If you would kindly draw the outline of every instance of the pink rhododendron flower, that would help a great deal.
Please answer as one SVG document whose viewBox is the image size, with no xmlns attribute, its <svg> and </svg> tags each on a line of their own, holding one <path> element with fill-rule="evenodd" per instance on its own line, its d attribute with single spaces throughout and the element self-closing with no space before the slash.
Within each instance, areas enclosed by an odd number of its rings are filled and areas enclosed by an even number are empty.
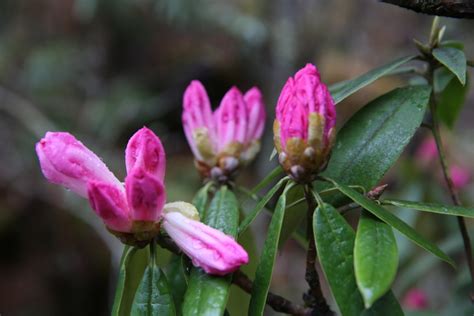
<svg viewBox="0 0 474 316">
<path fill-rule="evenodd" d="M 457 189 L 461 189 L 467 186 L 471 181 L 471 176 L 472 178 L 471 172 L 469 169 L 461 167 L 462 166 L 457 165 L 453 165 L 450 170 L 451 176 L 453 183 L 454 187 Z"/>
<path fill-rule="evenodd" d="M 422 310 L 427 308 L 428 306 L 428 300 L 427 296 L 424 291 L 415 288 L 413 289 L 412 289 L 407 293 L 403 299 L 402 304 L 405 308 L 412 310 Z"/>
<path fill-rule="evenodd" d="M 165 204 L 166 196 L 164 181 L 166 162 L 164 149 L 159 138 L 150 129 L 142 128 L 131 137 L 125 151 L 127 175 L 123 185 L 108 169 L 101 159 L 70 134 L 62 132 L 48 132 L 44 138 L 37 143 L 36 150 L 44 176 L 52 183 L 59 184 L 89 199 L 91 207 L 102 220 L 109 230 L 125 243 L 136 245 L 142 245 L 147 243 L 160 233 L 160 223 L 177 244 L 192 260 L 195 265 L 201 267 L 209 273 L 222 275 L 235 270 L 241 265 L 248 262 L 248 256 L 244 249 L 231 237 L 215 229 L 200 223 L 197 211 L 191 204 L 180 202 Z M 196 246 L 203 245 L 202 249 Z"/>
<path fill-rule="evenodd" d="M 276 118 L 274 122 L 274 136 L 275 146 L 279 154 L 279 160 L 284 169 L 294 180 L 304 182 L 311 181 L 315 174 L 325 167 L 331 150 L 335 134 L 336 112 L 334 102 L 325 84 L 321 82 L 319 72 L 313 64 L 308 64 L 298 71 L 294 77 L 290 77 L 282 89 L 276 108 Z"/>
<path fill-rule="evenodd" d="M 185 91 L 183 98 L 183 111 L 182 118 L 185 134 L 192 151 L 195 157 L 198 168 L 205 177 L 228 177 L 237 169 L 240 164 L 246 164 L 253 160 L 260 148 L 260 139 L 263 133 L 265 118 L 265 108 L 260 90 L 255 87 L 247 91 L 244 96 L 236 87 L 232 87 L 225 95 L 217 109 L 213 113 L 206 90 L 199 81 L 192 81 Z"/>
</svg>

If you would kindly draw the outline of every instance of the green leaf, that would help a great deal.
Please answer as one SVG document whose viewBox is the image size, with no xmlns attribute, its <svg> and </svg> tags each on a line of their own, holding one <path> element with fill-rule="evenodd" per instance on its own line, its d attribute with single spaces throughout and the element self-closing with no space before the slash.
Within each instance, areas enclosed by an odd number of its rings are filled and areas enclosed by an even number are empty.
<svg viewBox="0 0 474 316">
<path fill-rule="evenodd" d="M 219 277 L 208 275 L 199 268 L 192 268 L 189 280 L 188 288 L 185 295 L 183 306 L 183 315 L 222 315 L 226 307 L 231 279 L 230 275 L 226 277 Z M 239 215 L 238 202 L 233 192 L 229 190 L 226 186 L 222 186 L 216 193 L 202 219 L 203 223 L 222 231 L 226 234 L 236 237 L 237 233 Z"/>
<path fill-rule="evenodd" d="M 249 306 L 248 315 L 253 316 L 257 315 L 261 316 L 263 313 L 271 281 L 272 274 L 278 246 L 286 205 L 286 192 L 292 187 L 293 183 L 289 183 L 282 194 L 279 198 L 269 226 L 260 261 L 257 268 L 251 294 L 251 298 Z"/>
<path fill-rule="evenodd" d="M 339 184 L 332 180 L 330 180 L 334 185 L 338 187 L 340 191 L 374 215 L 394 228 L 424 249 L 430 252 L 451 265 L 455 267 L 453 260 L 449 257 L 433 243 L 427 240 L 416 232 L 415 230 L 402 221 L 397 217 L 378 204 L 345 185 Z"/>
<path fill-rule="evenodd" d="M 283 170 L 279 164 L 278 166 L 273 169 L 264 179 L 251 190 L 251 194 L 252 192 L 253 194 L 258 192 L 263 188 L 276 179 L 279 175 L 283 173 Z"/>
<path fill-rule="evenodd" d="M 414 86 L 396 89 L 376 99 L 357 112 L 343 127 L 338 134 L 327 169 L 321 174 L 333 179 L 342 184 L 363 186 L 367 191 L 377 184 L 390 167 L 394 164 L 422 122 L 430 96 L 431 88 L 427 86 Z M 329 184 L 317 183 L 318 191 L 329 188 Z M 336 200 L 331 200 L 332 204 L 337 205 Z"/>
<path fill-rule="evenodd" d="M 359 316 L 364 309 L 364 304 L 356 283 L 354 268 L 353 252 L 355 239 L 355 234 L 353 230 L 350 226 L 334 207 L 328 204 L 324 204 L 317 207 L 313 220 L 313 228 L 315 241 L 320 262 L 340 311 L 343 316 Z"/>
<path fill-rule="evenodd" d="M 159 267 L 152 263 L 146 269 L 144 273 L 143 278 L 137 291 L 135 297 L 130 315 L 135 316 L 153 316 L 176 315 L 173 299 L 170 292 L 166 278 L 164 274 Z"/>
<path fill-rule="evenodd" d="M 200 189 L 196 194 L 193 199 L 192 204 L 195 206 L 199 213 L 201 218 L 204 217 L 207 204 L 208 200 L 208 196 L 209 190 L 213 182 L 209 182 Z"/>
<path fill-rule="evenodd" d="M 396 274 L 398 263 L 398 251 L 396 241 L 391 227 L 383 222 L 364 211 L 360 218 L 356 235 L 354 254 L 354 261 L 356 281 L 364 300 L 367 309 L 377 300 L 389 291 Z"/>
<path fill-rule="evenodd" d="M 360 316 L 381 316 L 379 315 L 388 316 L 403 316 L 404 314 L 402 309 L 398 301 L 391 291 L 390 291 L 381 298 L 375 302 L 370 309 L 364 311 Z"/>
<path fill-rule="evenodd" d="M 455 48 L 459 50 L 464 50 L 464 43 L 460 41 L 452 40 L 447 40 L 440 43 L 439 46 L 444 47 L 450 47 Z"/>
<path fill-rule="evenodd" d="M 438 102 L 436 112 L 438 116 L 448 127 L 452 129 L 454 125 L 465 102 L 469 88 L 469 76 L 466 76 L 466 84 L 462 85 L 456 78 L 452 78 L 449 82 L 445 88 L 439 95 L 437 101 Z"/>
<path fill-rule="evenodd" d="M 120 264 L 119 276 L 118 279 L 112 312 L 112 316 L 121 316 L 130 315 L 131 308 L 135 294 L 147 265 L 148 259 L 148 249 L 140 249 L 129 246 L 125 246 L 123 252 Z"/>
<path fill-rule="evenodd" d="M 437 68 L 434 72 L 433 83 L 433 89 L 435 93 L 439 93 L 443 91 L 455 76 L 452 72 L 451 72 L 445 67 L 439 67 L 441 68 Z"/>
<path fill-rule="evenodd" d="M 467 61 L 465 55 L 463 51 L 452 47 L 440 47 L 442 48 L 437 48 L 433 50 L 433 56 L 442 64 L 447 68 L 454 74 L 455 74 L 461 84 L 464 85 L 466 81 L 466 75 Z"/>
<path fill-rule="evenodd" d="M 342 101 L 349 96 L 380 78 L 388 74 L 398 67 L 415 58 L 416 56 L 413 55 L 400 58 L 390 63 L 370 71 L 354 79 L 335 84 L 329 87 L 330 92 L 336 104 Z"/>
<path fill-rule="evenodd" d="M 286 178 L 285 178 L 281 180 L 271 189 L 268 192 L 257 204 L 254 208 L 242 221 L 240 225 L 238 230 L 240 234 L 246 230 L 247 228 L 253 221 L 258 215 L 260 212 L 271 199 L 275 194 L 288 179 Z"/>
<path fill-rule="evenodd" d="M 416 210 L 421 211 L 441 214 L 445 215 L 460 216 L 471 218 L 474 218 L 474 208 L 468 208 L 457 206 L 437 204 L 438 203 L 430 203 L 409 201 L 392 199 L 383 199 L 381 203 L 394 206 L 407 208 Z"/>
<path fill-rule="evenodd" d="M 177 316 L 182 314 L 181 308 L 184 297 L 187 287 L 186 274 L 182 255 L 172 255 L 171 259 L 169 263 L 166 268 L 166 274 L 173 299 L 174 299 L 174 305 L 176 308 Z"/>
</svg>

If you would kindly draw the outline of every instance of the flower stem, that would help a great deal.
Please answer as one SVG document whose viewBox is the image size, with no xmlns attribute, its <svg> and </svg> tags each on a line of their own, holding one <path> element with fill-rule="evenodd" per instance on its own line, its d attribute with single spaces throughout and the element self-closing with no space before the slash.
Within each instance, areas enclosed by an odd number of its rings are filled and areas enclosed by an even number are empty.
<svg viewBox="0 0 474 316">
<path fill-rule="evenodd" d="M 312 185 L 307 183 L 304 188 L 305 197 L 308 205 L 307 218 L 307 233 L 308 245 L 306 261 L 306 266 L 305 279 L 309 285 L 309 289 L 303 296 L 306 305 L 314 310 L 319 315 L 333 315 L 334 313 L 330 309 L 326 302 L 322 292 L 318 273 L 316 267 L 317 251 L 315 243 L 312 221 L 314 212 L 317 206 L 317 203 L 312 191 Z"/>
</svg>

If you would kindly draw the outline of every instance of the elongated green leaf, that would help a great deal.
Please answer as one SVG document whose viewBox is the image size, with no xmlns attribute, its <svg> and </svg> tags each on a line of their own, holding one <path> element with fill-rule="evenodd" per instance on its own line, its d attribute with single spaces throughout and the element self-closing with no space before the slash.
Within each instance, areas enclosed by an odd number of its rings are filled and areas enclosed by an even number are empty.
<svg viewBox="0 0 474 316">
<path fill-rule="evenodd" d="M 407 208 L 421 211 L 441 214 L 445 215 L 460 216 L 471 218 L 474 218 L 474 208 L 467 208 L 463 207 L 433 203 L 418 202 L 401 200 L 389 199 L 385 199 L 381 201 L 384 204 Z"/>
<path fill-rule="evenodd" d="M 463 51 L 452 47 L 440 47 L 442 48 L 437 48 L 433 50 L 433 56 L 442 64 L 446 67 L 454 74 L 455 74 L 461 84 L 464 85 L 466 81 L 466 73 L 467 61 L 465 55 Z"/>
<path fill-rule="evenodd" d="M 437 104 L 436 114 L 448 127 L 452 129 L 458 117 L 465 102 L 469 88 L 469 76 L 466 76 L 466 84 L 462 85 L 456 78 L 452 78 L 449 82 L 445 88 L 439 95 L 437 100 Z"/>
<path fill-rule="evenodd" d="M 123 252 L 120 264 L 119 274 L 112 312 L 112 316 L 121 316 L 130 315 L 131 308 L 135 294 L 147 265 L 148 259 L 148 253 L 147 249 L 140 249 L 129 246 L 125 246 Z"/>
<path fill-rule="evenodd" d="M 372 70 L 354 79 L 335 84 L 330 86 L 329 89 L 334 100 L 336 104 L 342 101 L 349 96 L 380 78 L 388 74 L 392 71 L 398 67 L 415 58 L 417 56 L 407 56 L 397 59 L 390 63 Z"/>
<path fill-rule="evenodd" d="M 445 261 L 454 267 L 455 265 L 452 259 L 448 256 L 433 243 L 427 240 L 416 232 L 415 230 L 402 221 L 397 217 L 378 204 L 345 185 L 339 184 L 334 181 L 330 181 L 338 187 L 340 191 L 374 215 L 394 228 L 424 249 L 432 253 L 441 259 Z"/>
<path fill-rule="evenodd" d="M 342 184 L 351 185 L 359 185 L 369 190 L 379 182 L 382 177 L 398 158 L 422 122 L 429 99 L 431 88 L 427 86 L 413 86 L 396 89 L 374 100 L 355 114 L 344 126 L 339 133 L 327 168 L 322 175 L 333 179 Z M 329 184 L 324 184 L 316 181 L 318 191 L 329 188 Z M 336 199 L 326 200 L 337 206 L 339 204 Z"/>
<path fill-rule="evenodd" d="M 391 291 L 390 291 L 381 298 L 374 303 L 370 309 L 364 311 L 360 316 L 381 316 L 379 315 L 388 316 L 403 316 L 404 314 L 402 309 L 398 301 Z"/>
<path fill-rule="evenodd" d="M 182 315 L 181 307 L 187 287 L 186 273 L 185 271 L 183 259 L 181 255 L 172 255 L 171 259 L 169 263 L 166 268 L 166 274 L 172 296 L 174 300 L 174 305 L 176 309 L 176 315 Z"/>
<path fill-rule="evenodd" d="M 340 311 L 343 316 L 359 316 L 364 309 L 364 304 L 356 283 L 354 268 L 353 251 L 355 239 L 355 234 L 353 230 L 350 226 L 334 207 L 328 204 L 324 204 L 317 208 L 313 220 L 313 227 L 317 250 L 320 262 Z"/>
<path fill-rule="evenodd" d="M 398 251 L 396 241 L 391 227 L 377 218 L 369 214 L 364 211 L 360 218 L 356 235 L 354 254 L 354 260 L 355 272 L 357 284 L 364 300 L 367 309 L 377 300 L 389 291 L 396 274 L 398 263 Z"/>
<path fill-rule="evenodd" d="M 248 315 L 253 316 L 257 315 L 261 316 L 263 313 L 271 281 L 276 254 L 285 211 L 286 203 L 286 192 L 291 188 L 292 184 L 290 183 L 279 198 L 269 226 L 260 261 L 256 271 L 256 274 L 252 289 L 250 302 L 249 306 Z"/>
<path fill-rule="evenodd" d="M 273 169 L 264 179 L 251 190 L 252 193 L 256 193 L 276 179 L 279 175 L 283 173 L 283 170 L 279 164 L 278 166 Z"/>
<path fill-rule="evenodd" d="M 188 287 L 185 296 L 183 306 L 183 315 L 223 315 L 228 298 L 231 276 L 223 277 L 219 277 L 208 275 L 199 268 L 193 268 L 190 275 Z M 229 235 L 236 237 L 237 233 L 239 215 L 238 202 L 233 192 L 229 190 L 226 186 L 222 186 L 216 193 L 202 219 L 205 224 L 220 230 Z"/>
<path fill-rule="evenodd" d="M 199 213 L 201 218 L 205 216 L 205 212 L 208 200 L 209 190 L 212 184 L 213 183 L 209 182 L 200 189 L 196 194 L 193 199 L 192 204 L 195 206 Z"/>
<path fill-rule="evenodd" d="M 282 179 L 271 189 L 268 192 L 257 204 L 251 212 L 244 218 L 239 227 L 239 234 L 240 234 L 246 230 L 247 228 L 253 221 L 258 215 L 260 212 L 271 199 L 275 194 L 287 180 L 288 179 Z"/>
<path fill-rule="evenodd" d="M 135 316 L 159 316 L 176 315 L 173 299 L 165 276 L 159 267 L 152 263 L 146 269 L 144 273 L 143 278 L 137 291 L 135 297 L 130 315 Z"/>
</svg>

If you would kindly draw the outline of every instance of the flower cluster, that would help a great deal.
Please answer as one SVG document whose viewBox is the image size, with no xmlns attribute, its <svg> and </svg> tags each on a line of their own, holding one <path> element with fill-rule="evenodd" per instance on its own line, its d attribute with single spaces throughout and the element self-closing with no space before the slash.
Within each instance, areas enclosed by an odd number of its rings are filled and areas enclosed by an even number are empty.
<svg viewBox="0 0 474 316">
<path fill-rule="evenodd" d="M 306 183 L 312 181 L 317 173 L 324 169 L 327 163 L 335 134 L 336 111 L 334 102 L 325 84 L 321 82 L 319 72 L 313 64 L 308 64 L 297 72 L 294 78 L 290 77 L 284 86 L 277 103 L 276 112 L 276 118 L 274 122 L 274 138 L 275 146 L 279 154 L 279 162 L 290 177 L 297 182 Z"/>
<path fill-rule="evenodd" d="M 35 146 L 44 176 L 52 183 L 59 184 L 88 199 L 92 208 L 103 221 L 108 229 L 125 243 L 143 247 L 160 233 L 160 225 L 175 242 L 192 260 L 195 265 L 203 268 L 206 272 L 221 275 L 231 272 L 248 262 L 248 256 L 244 249 L 231 237 L 200 222 L 198 213 L 193 205 L 183 202 L 165 204 L 166 196 L 164 182 L 166 163 L 165 152 L 160 140 L 151 130 L 144 127 L 132 136 L 128 143 L 125 154 L 127 175 L 124 185 L 111 173 L 102 160 L 69 133 L 59 132 L 50 132 Z"/>
<path fill-rule="evenodd" d="M 185 91 L 183 98 L 183 106 L 182 121 L 186 137 L 194 155 L 197 168 L 205 178 L 211 178 L 220 182 L 225 182 L 232 178 L 239 167 L 252 161 L 260 149 L 260 139 L 263 133 L 265 120 L 265 108 L 260 90 L 254 87 L 243 95 L 236 87 L 232 87 L 225 95 L 217 109 L 213 112 L 206 90 L 199 81 L 192 81 Z"/>
</svg>

